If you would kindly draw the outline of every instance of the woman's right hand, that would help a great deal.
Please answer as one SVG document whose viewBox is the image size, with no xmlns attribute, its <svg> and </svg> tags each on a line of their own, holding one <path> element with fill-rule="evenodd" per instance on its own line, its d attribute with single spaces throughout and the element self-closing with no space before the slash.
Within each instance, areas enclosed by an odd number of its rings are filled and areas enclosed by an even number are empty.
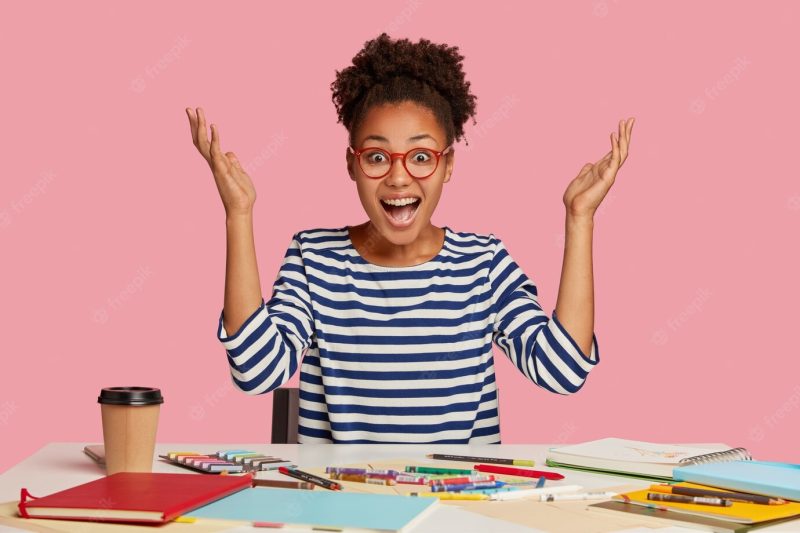
<svg viewBox="0 0 800 533">
<path fill-rule="evenodd" d="M 212 135 L 209 143 L 205 117 L 202 108 L 192 109 L 186 109 L 189 120 L 193 143 L 210 166 L 227 216 L 238 215 L 251 215 L 256 196 L 256 191 L 250 178 L 244 170 L 233 152 L 221 153 L 219 135 L 215 124 L 210 125 Z"/>
</svg>

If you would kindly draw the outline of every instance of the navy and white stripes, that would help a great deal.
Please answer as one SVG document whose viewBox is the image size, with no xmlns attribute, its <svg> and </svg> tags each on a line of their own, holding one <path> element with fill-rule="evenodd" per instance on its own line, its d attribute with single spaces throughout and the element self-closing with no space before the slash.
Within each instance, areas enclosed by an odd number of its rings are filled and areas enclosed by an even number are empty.
<svg viewBox="0 0 800 533">
<path fill-rule="evenodd" d="M 370 264 L 359 255 L 348 235 L 347 228 L 305 230 L 294 236 L 274 284 L 272 296 L 229 337 L 219 316 L 218 338 L 226 349 L 234 384 L 248 394 L 266 393 L 282 385 L 300 368 L 299 442 L 500 443 L 499 417 L 492 351 L 493 341 L 528 379 L 551 392 L 568 395 L 579 390 L 600 356 L 594 335 L 590 357 L 585 356 L 554 314 L 551 320 L 538 305 L 536 287 L 511 257 L 500 239 L 492 235 L 456 232 L 445 226 L 445 243 L 440 253 L 428 262 L 410 267 L 387 267 Z"/>
</svg>

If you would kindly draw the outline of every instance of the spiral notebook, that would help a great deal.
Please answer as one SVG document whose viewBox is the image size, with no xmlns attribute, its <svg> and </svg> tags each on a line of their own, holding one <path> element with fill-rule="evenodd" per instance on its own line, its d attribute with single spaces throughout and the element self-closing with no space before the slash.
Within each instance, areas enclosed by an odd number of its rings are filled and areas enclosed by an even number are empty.
<svg viewBox="0 0 800 533">
<path fill-rule="evenodd" d="M 752 459 L 750 453 L 744 448 L 733 448 L 723 445 L 711 448 L 707 448 L 670 444 L 663 444 L 615 438 L 606 438 L 593 441 L 549 449 L 545 463 L 552 467 L 571 468 L 609 474 L 666 480 L 673 479 L 673 468 L 699 464 Z"/>
</svg>

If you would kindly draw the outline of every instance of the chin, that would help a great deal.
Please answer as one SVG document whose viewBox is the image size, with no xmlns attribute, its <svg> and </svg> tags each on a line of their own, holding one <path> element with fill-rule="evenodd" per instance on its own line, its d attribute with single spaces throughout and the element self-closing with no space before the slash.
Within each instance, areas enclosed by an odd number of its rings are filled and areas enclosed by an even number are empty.
<svg viewBox="0 0 800 533">
<path fill-rule="evenodd" d="M 421 219 L 414 220 L 413 223 L 405 227 L 397 227 L 386 220 L 383 213 L 378 213 L 376 218 L 371 217 L 371 221 L 374 227 L 378 229 L 381 235 L 387 240 L 396 245 L 405 245 L 413 243 L 418 237 L 420 232 L 420 228 L 425 227 L 425 221 Z"/>
</svg>

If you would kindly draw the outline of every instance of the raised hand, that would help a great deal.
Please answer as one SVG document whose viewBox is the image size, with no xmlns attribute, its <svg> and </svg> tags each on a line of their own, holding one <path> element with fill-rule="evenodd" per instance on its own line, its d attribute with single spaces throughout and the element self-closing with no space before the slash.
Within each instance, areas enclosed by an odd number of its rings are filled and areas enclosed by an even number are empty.
<svg viewBox="0 0 800 533">
<path fill-rule="evenodd" d="M 611 150 L 595 163 L 588 163 L 582 167 L 577 177 L 572 180 L 564 193 L 563 200 L 568 214 L 572 216 L 591 218 L 614 182 L 617 172 L 627 158 L 634 119 L 632 116 L 629 120 L 620 120 L 618 133 L 611 132 Z"/>
<path fill-rule="evenodd" d="M 256 197 L 256 192 L 251 179 L 244 170 L 233 152 L 221 153 L 219 134 L 216 124 L 210 124 L 211 134 L 211 141 L 208 140 L 206 121 L 202 108 L 186 108 L 189 120 L 193 143 L 210 166 L 227 216 L 243 214 L 247 215 L 251 214 Z"/>
</svg>

